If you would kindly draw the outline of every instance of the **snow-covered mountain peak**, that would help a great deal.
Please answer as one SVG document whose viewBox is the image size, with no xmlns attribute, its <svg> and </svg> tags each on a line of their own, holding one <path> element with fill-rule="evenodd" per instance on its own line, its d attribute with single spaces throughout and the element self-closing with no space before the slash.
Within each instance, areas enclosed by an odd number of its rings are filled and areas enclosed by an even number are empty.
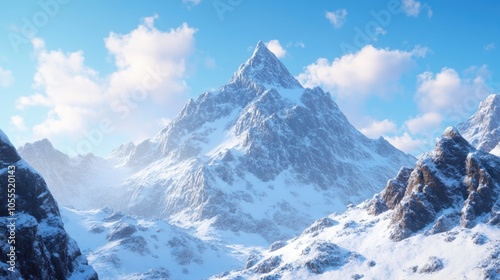
<svg viewBox="0 0 500 280">
<path fill-rule="evenodd" d="M 467 153 L 473 149 L 470 145 L 462 136 L 459 131 L 455 128 L 450 126 L 451 127 L 446 128 L 441 137 L 437 140 L 435 152 L 442 156 L 449 155 L 459 155 L 457 154 L 467 155 Z"/>
<path fill-rule="evenodd" d="M 239 68 L 229 82 L 229 84 L 237 84 L 241 83 L 243 84 L 254 83 L 262 86 L 287 89 L 303 88 L 301 84 L 292 76 L 283 64 L 265 45 L 262 41 L 259 41 L 251 57 L 243 64 Z"/>
<path fill-rule="evenodd" d="M 444 131 L 442 135 L 442 138 L 446 138 L 449 139 L 461 137 L 460 134 L 457 129 L 452 126 L 448 126 Z"/>
<path fill-rule="evenodd" d="M 473 146 L 482 151 L 491 152 L 500 141 L 500 94 L 493 94 L 488 96 L 485 100 L 481 102 L 476 113 L 467 120 L 457 126 L 457 127 L 460 132 Z"/>
<path fill-rule="evenodd" d="M 22 146 L 18 150 L 21 155 L 26 155 L 28 159 L 36 157 L 40 159 L 45 159 L 49 162 L 57 158 L 60 160 L 68 160 L 70 157 L 54 148 L 51 142 L 47 139 L 43 139 L 32 143 L 27 143 Z"/>
<path fill-rule="evenodd" d="M 109 159 L 115 163 L 115 165 L 120 166 L 124 165 L 129 161 L 131 153 L 133 152 L 136 147 L 136 145 L 132 142 L 128 142 L 130 143 L 120 145 L 120 146 L 115 149 L 108 155 L 107 159 Z"/>
<path fill-rule="evenodd" d="M 500 110 L 500 94 L 490 94 L 485 100 L 481 102 L 479 107 L 481 111 L 482 107 L 483 108 L 487 109 Z"/>
</svg>

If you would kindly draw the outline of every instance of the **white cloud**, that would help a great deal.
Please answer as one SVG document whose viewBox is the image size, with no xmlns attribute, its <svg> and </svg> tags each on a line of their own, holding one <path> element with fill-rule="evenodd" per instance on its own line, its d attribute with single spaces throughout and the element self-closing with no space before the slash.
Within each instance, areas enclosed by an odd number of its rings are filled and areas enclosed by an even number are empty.
<svg viewBox="0 0 500 280">
<path fill-rule="evenodd" d="M 427 14 L 428 18 L 431 18 L 433 15 L 433 11 L 429 5 L 425 4 L 424 3 L 424 8 L 428 9 L 427 10 Z"/>
<path fill-rule="evenodd" d="M 407 153 L 415 154 L 419 154 L 424 152 L 427 151 L 428 147 L 427 143 L 424 140 L 420 139 L 416 139 L 411 136 L 406 132 L 402 134 L 404 135 L 399 136 L 389 137 L 385 137 L 387 141 L 397 148 Z"/>
<path fill-rule="evenodd" d="M 36 93 L 30 96 L 23 96 L 19 97 L 16 101 L 16 109 L 20 110 L 24 110 L 26 107 L 35 106 L 44 106 L 48 107 L 52 105 L 52 101 L 48 97 L 43 95 L 39 93 Z"/>
<path fill-rule="evenodd" d="M 116 66 L 116 70 L 107 76 L 103 76 L 85 64 L 84 53 L 80 51 L 67 53 L 59 50 L 55 51 L 46 50 L 42 40 L 32 40 L 38 62 L 33 86 L 36 91 L 33 95 L 20 97 L 16 101 L 16 108 L 21 109 L 31 106 L 44 106 L 49 108 L 46 118 L 33 127 L 33 138 L 52 137 L 62 135 L 72 137 L 73 141 L 82 139 L 89 130 L 96 129 L 104 119 L 111 120 L 116 133 L 131 139 L 135 136 L 153 135 L 160 127 L 157 120 L 163 117 L 171 118 L 181 108 L 187 96 L 188 87 L 184 79 L 187 74 L 186 60 L 193 51 L 195 30 L 186 24 L 164 32 L 155 28 L 154 23 L 157 16 L 144 18 L 138 27 L 127 34 L 110 33 L 105 40 L 105 45 Z"/>
<path fill-rule="evenodd" d="M 148 93 L 157 101 L 165 103 L 187 90 L 187 85 L 184 79 L 186 75 L 186 66 L 185 59 L 193 50 L 195 29 L 191 28 L 185 23 L 176 29 L 172 29 L 167 32 L 160 31 L 153 26 L 152 18 L 145 18 L 146 24 L 141 25 L 130 33 L 123 35 L 112 33 L 105 39 L 105 45 L 109 52 L 114 58 L 118 70 L 110 76 L 110 86 L 109 90 L 111 95 L 119 98 L 128 97 L 133 91 L 144 90 L 144 83 L 155 83 L 154 88 L 148 89 Z"/>
<path fill-rule="evenodd" d="M 378 138 L 396 130 L 397 127 L 395 123 L 387 119 L 381 120 L 383 121 L 372 120 L 369 125 L 359 130 L 366 136 L 370 138 Z"/>
<path fill-rule="evenodd" d="M 489 43 L 491 44 L 487 44 L 484 48 L 485 51 L 490 51 L 494 49 L 495 49 L 495 44 L 493 43 Z"/>
<path fill-rule="evenodd" d="M 441 133 L 443 128 L 443 123 L 457 124 L 458 122 L 462 121 L 475 111 L 480 101 L 490 94 L 490 90 L 484 85 L 484 81 L 490 76 L 490 73 L 485 65 L 478 67 L 469 67 L 462 78 L 455 69 L 447 68 L 443 68 L 439 73 L 425 72 L 417 76 L 417 91 L 414 97 L 417 102 L 420 115 L 409 119 L 403 125 L 402 130 L 405 131 L 403 135 L 390 138 L 389 142 L 402 150 L 416 154 L 422 153 L 432 148 L 430 141 L 424 141 L 420 139 L 428 139 Z"/>
<path fill-rule="evenodd" d="M 431 72 L 424 72 L 418 76 L 418 88 L 416 97 L 419 103 L 420 109 L 424 112 L 438 112 L 447 108 L 452 104 L 463 99 L 468 92 L 468 87 L 462 80 L 454 69 L 448 68 L 443 68 L 439 73 L 435 74 Z"/>
<path fill-rule="evenodd" d="M 282 46 L 279 41 L 280 40 L 270 40 L 269 42 L 265 43 L 266 47 L 273 53 L 277 56 L 276 57 L 281 59 L 281 58 L 285 57 L 287 52 L 286 51 Z"/>
<path fill-rule="evenodd" d="M 402 0 L 402 8 L 404 13 L 408 16 L 414 17 L 418 17 L 418 16 L 420 13 L 422 5 L 419 1 L 411 0 Z"/>
<path fill-rule="evenodd" d="M 334 27 L 334 28 L 338 29 L 342 27 L 345 23 L 347 19 L 347 11 L 344 9 L 340 9 L 332 12 L 328 11 L 325 15 L 326 17 Z"/>
<path fill-rule="evenodd" d="M 27 128 L 24 121 L 24 118 L 18 115 L 14 115 L 16 116 L 12 116 L 10 121 L 13 126 L 18 130 L 23 131 L 27 130 Z"/>
<path fill-rule="evenodd" d="M 45 41 L 43 39 L 35 37 L 31 41 L 32 44 L 34 49 L 37 50 L 45 49 Z"/>
<path fill-rule="evenodd" d="M 440 113 L 436 112 L 428 112 L 423 115 L 412 118 L 406 121 L 405 124 L 409 131 L 414 134 L 425 132 L 438 128 L 442 124 L 443 118 Z"/>
<path fill-rule="evenodd" d="M 203 1 L 201 0 L 183 0 L 181 1 L 189 7 L 187 8 L 190 8 L 198 5 Z"/>
<path fill-rule="evenodd" d="M 0 87 L 6 88 L 8 87 L 13 83 L 14 79 L 14 78 L 11 71 L 9 70 L 3 69 L 5 68 L 0 67 Z"/>
<path fill-rule="evenodd" d="M 299 42 L 295 43 L 295 45 L 296 47 L 305 48 L 305 44 L 302 42 Z"/>
<path fill-rule="evenodd" d="M 374 94 L 384 95 L 397 90 L 398 82 L 404 72 L 410 68 L 414 63 L 414 58 L 425 55 L 426 48 L 417 47 L 412 51 L 407 51 L 383 49 L 378 49 L 368 44 L 357 53 L 353 54 L 348 54 L 336 59 L 330 63 L 327 59 L 323 58 L 318 59 L 315 63 L 308 65 L 303 73 L 299 74 L 298 79 L 304 86 L 309 87 L 320 86 L 327 89 L 340 98 L 355 98 L 359 100 L 360 96 Z"/>
</svg>

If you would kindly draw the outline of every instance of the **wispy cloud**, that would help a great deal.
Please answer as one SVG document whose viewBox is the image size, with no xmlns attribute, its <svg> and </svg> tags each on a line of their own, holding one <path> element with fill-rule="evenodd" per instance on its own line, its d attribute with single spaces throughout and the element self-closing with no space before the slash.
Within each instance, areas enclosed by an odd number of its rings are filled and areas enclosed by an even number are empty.
<svg viewBox="0 0 500 280">
<path fill-rule="evenodd" d="M 373 120 L 366 126 L 360 129 L 361 132 L 365 135 L 370 138 L 378 138 L 378 137 L 386 135 L 388 133 L 394 132 L 397 128 L 397 126 L 394 122 L 387 119 L 385 119 L 381 121 Z"/>
<path fill-rule="evenodd" d="M 187 5 L 188 8 L 193 8 L 191 7 L 197 6 L 203 1 L 201 0 L 182 0 L 182 2 L 186 5 Z"/>
<path fill-rule="evenodd" d="M 486 51 L 490 51 L 494 49 L 495 49 L 495 45 L 494 43 L 490 43 L 488 44 L 484 47 L 485 52 Z"/>
<path fill-rule="evenodd" d="M 327 11 L 325 15 L 326 17 L 334 27 L 334 28 L 338 29 L 342 27 L 345 23 L 347 19 L 347 11 L 344 9 L 340 9 L 332 12 L 331 11 Z"/>
<path fill-rule="evenodd" d="M 1 67 L 0 68 L 0 87 L 6 88 L 10 86 L 13 83 L 14 79 L 12 72 Z"/>
<path fill-rule="evenodd" d="M 418 16 L 420 13 L 422 6 L 421 2 L 413 0 L 402 0 L 402 7 L 403 11 L 407 16 L 414 17 L 418 17 Z"/>
<path fill-rule="evenodd" d="M 265 43 L 266 47 L 280 59 L 285 57 L 287 53 L 286 48 L 285 50 L 279 41 L 280 40 L 270 40 L 270 41 Z"/>
<path fill-rule="evenodd" d="M 10 122 L 15 128 L 16 129 L 20 131 L 24 131 L 28 129 L 25 124 L 24 119 L 24 118 L 18 115 L 16 115 L 11 117 Z"/>
</svg>

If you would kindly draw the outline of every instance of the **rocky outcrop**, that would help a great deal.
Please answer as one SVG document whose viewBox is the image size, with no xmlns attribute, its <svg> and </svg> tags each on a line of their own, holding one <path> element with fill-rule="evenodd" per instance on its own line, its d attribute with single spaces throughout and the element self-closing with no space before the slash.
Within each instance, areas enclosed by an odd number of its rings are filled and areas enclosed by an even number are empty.
<svg viewBox="0 0 500 280">
<path fill-rule="evenodd" d="M 463 138 L 456 129 L 450 127 L 446 129 L 442 137 L 438 140 L 434 151 L 424 154 L 419 160 L 413 170 L 402 169 L 396 178 L 389 181 L 384 191 L 373 199 L 370 208 L 371 213 L 378 214 L 388 209 L 394 209 L 392 220 L 393 231 L 391 238 L 395 240 L 401 240 L 426 227 L 431 226 L 431 232 L 441 232 L 457 223 L 466 228 L 475 227 L 478 217 L 488 213 L 491 221 L 496 221 L 499 202 L 498 197 L 500 189 L 500 159 L 492 155 L 476 150 Z M 453 219 L 454 214 L 461 218 Z"/>
<path fill-rule="evenodd" d="M 97 275 L 91 266 L 87 265 L 87 260 L 81 254 L 78 245 L 68 235 L 64 229 L 58 206 L 48 189 L 42 177 L 23 160 L 19 156 L 7 137 L 0 130 L 0 181 L 3 189 L 0 193 L 0 201 L 5 202 L 9 199 L 10 205 L 2 204 L 0 211 L 0 241 L 1 245 L 0 266 L 0 277 L 4 279 L 67 279 L 71 277 L 82 279 L 97 279 Z"/>
</svg>

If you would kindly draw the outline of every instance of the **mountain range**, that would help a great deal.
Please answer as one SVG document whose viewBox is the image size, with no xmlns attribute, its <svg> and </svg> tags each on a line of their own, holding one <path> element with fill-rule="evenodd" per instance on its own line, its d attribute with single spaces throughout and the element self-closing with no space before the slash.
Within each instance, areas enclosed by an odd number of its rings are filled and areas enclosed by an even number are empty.
<svg viewBox="0 0 500 280">
<path fill-rule="evenodd" d="M 335 211 L 343 210 L 348 204 L 359 203 L 381 189 L 388 179 L 395 175 L 400 166 L 411 166 L 416 159 L 392 147 L 383 137 L 377 140 L 368 139 L 351 125 L 330 96 L 319 88 L 303 88 L 280 61 L 263 43 L 259 42 L 250 58 L 240 66 L 228 83 L 218 90 L 204 93 L 194 100 L 189 100 L 176 118 L 154 137 L 137 145 L 130 143 L 119 147 L 106 159 L 88 155 L 71 158 L 55 150 L 47 140 L 25 145 L 18 151 L 46 177 L 56 197 L 64 204 L 83 210 L 98 207 L 109 207 L 133 215 L 154 218 L 164 218 L 184 228 L 198 228 L 201 236 L 208 234 L 206 229 L 213 229 L 225 239 L 234 234 L 250 234 L 261 240 L 259 244 L 265 244 L 295 235 L 316 219 Z"/>
<path fill-rule="evenodd" d="M 22 218 L 21 227 L 30 229 L 19 234 L 25 244 L 36 244 L 37 248 L 26 248 L 26 252 L 37 254 L 46 269 L 39 273 L 30 262 L 21 263 L 20 276 L 30 279 L 48 275 L 57 279 L 96 279 L 95 270 L 102 279 L 254 279 L 500 279 L 500 230 L 500 136 L 500 96 L 493 94 L 481 103 L 477 112 L 463 123 L 447 128 L 437 142 L 434 150 L 415 158 L 396 149 L 384 139 L 369 139 L 352 126 L 328 93 L 319 88 L 304 88 L 264 44 L 259 41 L 252 55 L 220 89 L 201 94 L 198 98 L 189 100 L 176 118 L 152 138 L 137 144 L 131 143 L 121 145 L 105 158 L 90 154 L 71 157 L 59 151 L 46 139 L 24 145 L 16 152 L 4 134 L 0 134 L 0 160 L 3 180 L 7 182 L 8 166 L 15 165 L 20 171 L 20 193 Z M 4 253 L 0 259 L 1 272 L 5 276 L 8 265 Z M 2 211 L 2 224 L 8 215 Z M 54 244 L 55 236 L 64 242 Z"/>
</svg>

